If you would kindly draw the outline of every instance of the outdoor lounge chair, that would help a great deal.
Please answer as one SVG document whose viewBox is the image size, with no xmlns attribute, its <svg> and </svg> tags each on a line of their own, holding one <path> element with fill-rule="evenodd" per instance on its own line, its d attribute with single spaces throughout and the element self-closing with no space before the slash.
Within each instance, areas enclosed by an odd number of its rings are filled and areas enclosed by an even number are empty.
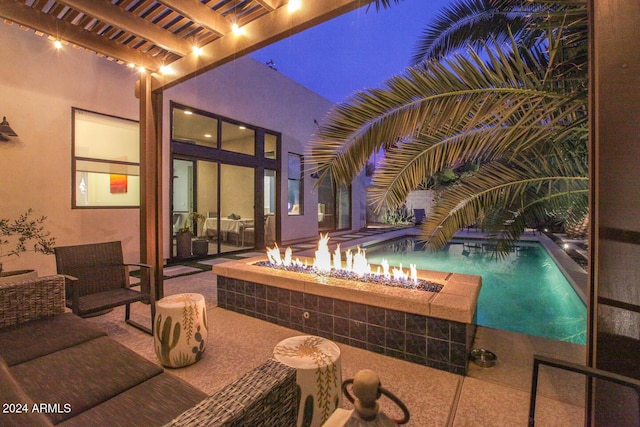
<svg viewBox="0 0 640 427">
<path fill-rule="evenodd" d="M 149 303 L 151 307 L 151 320 L 153 319 L 155 299 L 153 269 L 148 264 L 132 263 L 124 264 L 121 241 L 109 242 L 60 247 L 55 248 L 56 265 L 58 274 L 66 275 L 65 285 L 66 305 L 77 315 L 84 317 L 95 316 L 115 307 L 126 305 L 125 316 L 125 321 L 135 327 L 151 334 L 152 329 L 130 320 L 130 304 L 139 301 Z M 140 285 L 141 291 L 130 289 L 128 266 L 137 266 L 148 270 L 148 280 L 143 280 Z"/>
</svg>

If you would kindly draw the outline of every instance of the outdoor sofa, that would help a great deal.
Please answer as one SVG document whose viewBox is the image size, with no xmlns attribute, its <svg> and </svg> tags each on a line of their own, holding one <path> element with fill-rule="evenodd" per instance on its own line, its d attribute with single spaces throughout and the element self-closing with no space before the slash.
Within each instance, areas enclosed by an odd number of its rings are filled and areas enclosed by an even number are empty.
<svg viewBox="0 0 640 427">
<path fill-rule="evenodd" d="M 64 276 L 56 275 L 0 285 L 0 425 L 5 426 L 156 426 L 294 426 L 297 416 L 295 370 L 271 359 L 244 375 L 211 397 L 112 339 L 97 326 L 65 310 Z"/>
</svg>

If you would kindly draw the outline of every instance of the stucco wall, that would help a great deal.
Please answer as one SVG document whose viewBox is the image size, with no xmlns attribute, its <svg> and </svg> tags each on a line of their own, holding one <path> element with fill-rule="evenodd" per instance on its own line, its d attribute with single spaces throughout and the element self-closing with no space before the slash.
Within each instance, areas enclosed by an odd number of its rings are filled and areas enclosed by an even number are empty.
<svg viewBox="0 0 640 427">
<path fill-rule="evenodd" d="M 0 218 L 13 218 L 32 207 L 37 215 L 47 215 L 47 228 L 57 238 L 57 246 L 113 240 L 122 240 L 126 261 L 137 261 L 139 257 L 139 209 L 72 209 L 71 177 L 72 141 L 72 107 L 135 120 L 139 119 L 139 104 L 134 90 L 138 75 L 136 71 L 70 45 L 58 51 L 48 39 L 3 23 L 0 27 L 0 101 L 0 116 L 5 116 L 19 136 L 18 142 L 0 142 Z M 168 90 L 163 95 L 164 204 L 165 224 L 169 224 L 169 104 L 171 100 L 282 133 L 283 159 L 288 152 L 304 154 L 307 141 L 316 128 L 314 120 L 321 121 L 332 103 L 253 59 L 244 57 Z M 283 242 L 317 236 L 317 197 L 313 179 L 305 177 L 305 216 L 286 216 L 286 197 L 281 200 Z M 36 268 L 41 275 L 55 273 L 54 256 L 27 253 L 18 258 L 0 258 L 6 270 Z M 356 196 L 352 213 L 354 229 L 364 225 L 364 213 Z M 282 170 L 282 194 L 286 194 L 286 161 Z M 355 182 L 353 195 L 363 194 L 362 183 Z M 169 247 L 169 228 L 165 227 L 164 240 L 166 254 Z"/>
<path fill-rule="evenodd" d="M 47 227 L 56 238 L 58 245 L 63 245 L 111 240 L 123 240 L 126 260 L 136 261 L 139 251 L 139 209 L 71 209 L 71 153 L 72 107 L 138 120 L 138 102 L 134 95 L 134 86 L 137 76 L 135 71 L 69 45 L 58 51 L 50 40 L 22 30 L 16 25 L 0 24 L 0 116 L 5 116 L 20 138 L 18 142 L 0 142 L 0 218 L 13 218 L 30 208 L 34 208 L 35 214 L 48 216 Z M 27 253 L 18 258 L 0 258 L 6 270 L 36 268 L 41 275 L 55 272 L 54 256 Z"/>
<path fill-rule="evenodd" d="M 316 127 L 314 120 L 321 121 L 331 106 L 331 102 L 306 88 L 292 81 L 280 73 L 248 57 L 243 57 L 165 91 L 163 98 L 163 138 L 165 153 L 165 170 L 169 169 L 169 158 L 170 116 L 169 103 L 172 101 L 267 129 L 282 133 L 282 168 L 281 193 L 287 195 L 286 166 L 286 156 L 288 152 L 300 154 L 305 154 L 305 146 Z M 304 182 L 304 216 L 290 216 L 286 215 L 287 199 L 283 197 L 279 208 L 282 214 L 281 239 L 285 241 L 317 236 L 317 193 L 314 189 L 315 180 L 306 176 Z M 164 189 L 164 206 L 165 222 L 169 221 L 169 186 Z M 165 234 L 166 250 L 168 250 L 168 233 Z M 360 216 L 358 211 L 353 217 L 355 222 Z"/>
</svg>

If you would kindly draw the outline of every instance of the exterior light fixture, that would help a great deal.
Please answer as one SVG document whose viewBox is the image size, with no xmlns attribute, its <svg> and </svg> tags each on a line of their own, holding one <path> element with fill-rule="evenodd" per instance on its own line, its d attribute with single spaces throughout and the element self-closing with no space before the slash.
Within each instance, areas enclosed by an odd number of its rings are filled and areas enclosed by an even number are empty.
<svg viewBox="0 0 640 427">
<path fill-rule="evenodd" d="M 239 24 L 235 23 L 232 26 L 232 30 L 235 35 L 237 35 L 237 36 L 246 34 L 246 30 L 238 25 Z"/>
<path fill-rule="evenodd" d="M 184 114 L 187 115 L 192 115 L 193 113 L 192 111 L 188 110 L 184 110 Z"/>
<path fill-rule="evenodd" d="M 62 48 L 62 44 L 60 40 L 55 40 L 54 42 L 54 46 L 56 49 L 60 49 Z"/>
<path fill-rule="evenodd" d="M 242 125 L 239 125 L 239 129 L 242 130 L 246 130 L 246 126 Z"/>
<path fill-rule="evenodd" d="M 174 74 L 173 73 L 173 71 L 170 66 L 164 65 L 163 64 L 160 68 L 160 70 L 161 74 L 166 75 Z"/>
<path fill-rule="evenodd" d="M 146 71 L 147 70 L 143 67 L 141 65 L 138 69 L 138 70 L 140 74 L 144 74 Z"/>
<path fill-rule="evenodd" d="M 210 138 L 213 136 L 210 134 L 204 134 L 204 137 L 206 138 Z"/>
<path fill-rule="evenodd" d="M 287 5 L 287 9 L 289 13 L 292 13 L 300 9 L 302 4 L 301 0 L 289 0 L 288 4 Z"/>
<path fill-rule="evenodd" d="M 196 46 L 193 47 L 193 52 L 195 56 L 199 56 L 202 55 L 203 51 L 204 50 L 200 47 Z"/>
<path fill-rule="evenodd" d="M 8 137 L 16 137 L 18 136 L 15 131 L 11 128 L 5 116 L 0 124 L 0 141 L 8 141 L 11 139 Z"/>
<path fill-rule="evenodd" d="M 130 63 L 126 65 L 128 66 L 128 67 L 133 69 L 134 68 L 137 66 L 133 63 Z"/>
</svg>

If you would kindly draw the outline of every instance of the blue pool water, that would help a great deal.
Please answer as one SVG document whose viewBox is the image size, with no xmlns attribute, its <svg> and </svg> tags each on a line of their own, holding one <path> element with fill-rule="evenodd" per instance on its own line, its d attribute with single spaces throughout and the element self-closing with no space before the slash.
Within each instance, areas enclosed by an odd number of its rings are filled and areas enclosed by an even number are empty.
<svg viewBox="0 0 640 427">
<path fill-rule="evenodd" d="M 384 257 L 392 267 L 401 263 L 406 270 L 410 264 L 416 264 L 418 269 L 482 275 L 482 285 L 477 308 L 477 324 L 484 326 L 581 344 L 586 343 L 586 307 L 543 246 L 536 242 L 520 242 L 517 249 L 505 257 L 497 257 L 485 240 L 454 240 L 437 252 L 422 249 L 424 245 L 412 238 L 404 238 L 366 247 L 367 258 L 371 264 L 379 264 Z"/>
</svg>

